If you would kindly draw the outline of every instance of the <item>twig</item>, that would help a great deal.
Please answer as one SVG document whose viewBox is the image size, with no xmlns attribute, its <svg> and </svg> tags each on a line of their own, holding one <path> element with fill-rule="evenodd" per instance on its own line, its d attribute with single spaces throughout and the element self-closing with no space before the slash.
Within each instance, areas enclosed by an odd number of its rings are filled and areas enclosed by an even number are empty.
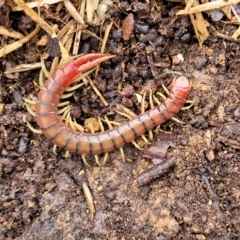
<svg viewBox="0 0 240 240">
<path fill-rule="evenodd" d="M 20 39 L 24 38 L 25 36 L 22 34 L 18 32 L 13 30 L 9 31 L 9 30 L 2 26 L 0 26 L 0 34 L 6 36 L 13 38 Z"/>
<path fill-rule="evenodd" d="M 14 0 L 14 1 L 26 14 L 28 16 L 34 21 L 49 34 L 50 34 L 52 38 L 57 37 L 52 27 L 38 15 L 35 11 L 28 7 L 24 1 L 22 0 Z M 61 50 L 62 56 L 62 57 L 64 60 L 70 57 L 69 56 L 69 55 L 59 40 L 59 45 Z"/>
<path fill-rule="evenodd" d="M 73 5 L 69 0 L 65 0 L 63 1 L 66 8 L 74 19 L 80 24 L 81 24 L 82 29 L 83 28 L 86 28 L 87 25 L 85 23 L 83 19 L 76 9 Z"/>
<path fill-rule="evenodd" d="M 190 14 L 198 13 L 199 12 L 208 11 L 213 9 L 220 8 L 225 6 L 229 6 L 229 5 L 238 3 L 240 1 L 238 0 L 229 0 L 227 1 L 223 0 L 220 0 L 216 1 L 210 2 L 196 6 L 193 7 L 189 9 L 181 10 L 177 13 L 177 15 Z"/>
<path fill-rule="evenodd" d="M 36 25 L 36 27 L 33 32 L 32 32 L 25 37 L 13 43 L 3 47 L 4 48 L 0 49 L 0 57 L 2 57 L 19 48 L 23 46 L 26 42 L 30 41 L 30 39 L 34 37 L 40 30 L 41 29 L 39 25 Z"/>
<path fill-rule="evenodd" d="M 86 76 L 86 78 L 89 83 L 95 92 L 99 97 L 102 102 L 103 102 L 104 106 L 108 106 L 109 104 L 108 103 L 97 88 L 89 76 Z"/>
<path fill-rule="evenodd" d="M 154 179 L 164 174 L 173 166 L 175 162 L 173 156 L 162 163 L 157 165 L 143 173 L 138 176 L 138 182 L 140 186 L 146 185 Z"/>
<path fill-rule="evenodd" d="M 32 70 L 37 69 L 42 67 L 42 66 L 41 62 L 35 62 L 37 63 L 25 64 L 21 64 L 13 68 L 9 69 L 8 70 L 3 73 L 6 74 L 7 74 L 19 72 L 23 72 Z"/>
</svg>

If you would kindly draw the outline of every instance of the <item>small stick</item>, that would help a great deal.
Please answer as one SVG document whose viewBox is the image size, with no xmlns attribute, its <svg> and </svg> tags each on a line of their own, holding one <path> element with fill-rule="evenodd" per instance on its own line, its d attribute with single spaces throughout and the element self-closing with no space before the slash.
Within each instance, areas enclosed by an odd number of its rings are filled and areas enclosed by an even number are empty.
<svg viewBox="0 0 240 240">
<path fill-rule="evenodd" d="M 168 171 L 170 167 L 174 165 L 175 162 L 173 156 L 162 163 L 157 165 L 143 173 L 139 175 L 137 180 L 138 180 L 139 185 L 141 186 L 145 185 L 149 183 L 156 178 L 164 174 Z"/>
<path fill-rule="evenodd" d="M 109 104 L 108 103 L 100 92 L 95 85 L 89 76 L 86 76 L 86 78 L 88 82 L 91 86 L 95 92 L 97 94 L 104 105 L 104 106 L 108 106 Z"/>
<path fill-rule="evenodd" d="M 25 36 L 22 34 L 18 32 L 13 30 L 11 31 L 10 31 L 6 28 L 2 26 L 0 26 L 0 34 L 6 36 L 13 38 L 20 39 L 24 38 Z"/>
<path fill-rule="evenodd" d="M 94 215 L 95 211 L 95 209 L 92 195 L 88 186 L 86 182 L 84 182 L 82 188 L 88 204 L 89 208 L 90 208 L 92 220 L 93 220 Z"/>
<path fill-rule="evenodd" d="M 30 41 L 30 39 L 34 37 L 40 30 L 41 29 L 39 25 L 36 25 L 36 28 L 32 31 L 34 32 L 32 32 L 25 37 L 15 42 L 8 45 L 7 45 L 1 49 L 0 50 L 0 57 L 2 57 L 10 53 L 23 46 L 26 42 Z"/>
</svg>

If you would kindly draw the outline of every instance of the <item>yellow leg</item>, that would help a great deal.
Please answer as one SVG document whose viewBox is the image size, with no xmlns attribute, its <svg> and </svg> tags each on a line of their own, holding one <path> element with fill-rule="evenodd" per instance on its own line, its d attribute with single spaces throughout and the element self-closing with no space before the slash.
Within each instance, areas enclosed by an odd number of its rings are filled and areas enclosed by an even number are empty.
<svg viewBox="0 0 240 240">
<path fill-rule="evenodd" d="M 81 156 L 83 161 L 85 165 L 90 167 L 90 166 L 87 161 L 86 158 L 85 154 L 82 154 Z"/>
<path fill-rule="evenodd" d="M 64 94 L 60 96 L 60 99 L 65 99 L 70 97 L 74 95 L 75 91 L 67 94 Z"/>
<path fill-rule="evenodd" d="M 187 110 L 194 106 L 194 102 L 195 104 L 194 100 L 188 100 L 185 102 L 190 104 L 191 105 L 184 107 L 182 107 L 181 110 Z"/>
<path fill-rule="evenodd" d="M 69 158 L 70 156 L 70 155 L 69 151 L 66 151 L 64 155 L 64 158 Z"/>
<path fill-rule="evenodd" d="M 57 154 L 57 145 L 54 144 L 53 147 L 53 152 L 56 156 Z"/>
<path fill-rule="evenodd" d="M 112 127 L 112 123 L 116 125 L 119 125 L 119 123 L 111 121 L 109 121 L 109 120 L 105 115 L 105 121 L 107 122 L 109 129 L 110 129 L 114 128 Z M 121 156 L 122 159 L 125 163 L 125 157 L 123 148 L 119 148 L 119 149 Z"/>
</svg>

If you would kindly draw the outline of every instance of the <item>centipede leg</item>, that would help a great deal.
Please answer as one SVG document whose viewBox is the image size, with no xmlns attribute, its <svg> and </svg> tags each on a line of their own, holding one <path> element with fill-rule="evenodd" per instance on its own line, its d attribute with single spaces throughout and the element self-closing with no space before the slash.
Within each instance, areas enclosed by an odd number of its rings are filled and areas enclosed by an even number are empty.
<svg viewBox="0 0 240 240">
<path fill-rule="evenodd" d="M 65 158 L 69 158 L 70 156 L 70 155 L 69 151 L 65 151 L 65 153 L 63 157 Z"/>
<path fill-rule="evenodd" d="M 141 150 L 145 150 L 139 146 L 135 141 L 130 142 L 138 149 Z"/>
<path fill-rule="evenodd" d="M 33 127 L 32 126 L 29 122 L 26 122 L 27 125 L 29 129 L 33 132 L 38 134 L 42 134 L 42 131 L 40 129 L 36 129 Z"/>
<path fill-rule="evenodd" d="M 124 116 L 130 120 L 132 120 L 136 115 L 136 114 L 132 112 L 132 111 L 125 107 L 121 105 L 118 105 L 118 109 L 120 109 L 117 111 L 116 112 L 121 115 Z M 148 144 L 150 144 L 150 143 L 143 134 L 142 136 L 141 134 L 141 137 L 144 141 L 145 142 Z M 139 145 L 135 142 L 134 142 L 134 146 Z M 121 109 L 125 112 L 118 111 L 120 110 Z M 138 149 L 142 149 L 140 148 L 142 147 L 138 146 Z"/>
<path fill-rule="evenodd" d="M 194 102 L 195 104 L 194 100 L 188 100 L 185 102 L 191 104 L 185 107 L 182 107 L 181 110 L 187 110 L 194 106 Z"/>
<path fill-rule="evenodd" d="M 180 124 L 184 124 L 184 122 L 183 122 L 177 118 L 175 117 L 173 117 L 170 119 Z"/>
<path fill-rule="evenodd" d="M 84 154 L 81 155 L 83 161 L 85 165 L 90 167 L 90 163 L 89 165 L 86 159 L 86 155 Z"/>
<path fill-rule="evenodd" d="M 150 109 L 154 109 L 153 98 L 152 90 L 150 90 L 149 101 L 150 105 Z M 149 130 L 148 132 L 148 136 L 151 141 L 153 141 L 153 134 L 152 130 Z M 148 144 L 150 145 L 151 143 L 146 139 L 144 135 L 142 135 L 143 140 Z M 142 102 L 144 105 L 145 101 L 146 92 L 145 92 L 142 99 Z M 145 108 L 146 107 L 142 106 L 142 112 L 140 113 L 144 113 L 145 112 Z"/>
<path fill-rule="evenodd" d="M 108 159 L 108 153 L 106 153 L 105 152 L 104 157 L 102 162 L 99 161 L 99 157 L 98 155 L 94 155 L 95 161 L 98 166 L 102 166 L 105 165 Z M 91 133 L 95 133 L 94 129 L 91 123 L 89 123 L 88 126 L 90 129 Z M 102 123 L 100 123 L 101 131 L 104 132 L 104 128 Z M 98 119 L 98 122 L 101 121 L 99 117 Z"/>
<path fill-rule="evenodd" d="M 180 124 L 184 124 L 185 123 L 175 117 L 173 117 L 170 119 Z M 165 101 L 167 98 L 165 95 L 159 92 L 157 92 L 157 95 L 161 96 Z M 167 93 L 169 93 L 168 89 L 162 84 L 162 86 Z"/>
<path fill-rule="evenodd" d="M 52 151 L 56 156 L 57 154 L 57 145 L 54 144 L 53 147 Z"/>
<path fill-rule="evenodd" d="M 111 121 L 108 121 L 110 120 L 106 117 L 108 116 L 105 116 L 105 120 L 108 125 L 108 126 L 111 130 L 113 128 L 112 123 L 115 123 Z M 125 162 L 125 156 L 123 148 L 119 148 L 118 150 L 120 151 L 121 157 L 124 162 Z M 118 123 L 117 124 L 118 126 Z"/>
</svg>

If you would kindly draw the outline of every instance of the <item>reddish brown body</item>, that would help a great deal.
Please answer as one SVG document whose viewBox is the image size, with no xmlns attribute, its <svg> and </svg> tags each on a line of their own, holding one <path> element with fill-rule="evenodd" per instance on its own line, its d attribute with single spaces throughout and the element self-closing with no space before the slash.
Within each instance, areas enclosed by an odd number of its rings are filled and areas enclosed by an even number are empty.
<svg viewBox="0 0 240 240">
<path fill-rule="evenodd" d="M 63 94 L 65 88 L 69 86 L 73 81 L 74 78 L 80 73 L 89 69 L 104 61 L 108 60 L 110 57 L 104 54 L 92 53 L 81 57 L 73 62 L 68 64 L 64 67 L 56 71 L 52 78 L 48 79 L 38 95 L 38 99 L 36 105 L 36 120 L 44 135 L 56 145 L 63 148 L 68 151 L 80 154 L 97 154 L 109 152 L 122 147 L 127 143 L 132 141 L 139 136 L 170 119 L 174 114 L 178 113 L 184 104 L 192 89 L 192 82 L 186 76 L 178 76 L 173 78 L 171 85 L 169 97 L 160 105 L 154 109 L 146 112 L 127 122 L 113 129 L 103 132 L 105 133 L 83 134 L 72 130 L 63 123 L 57 113 L 57 107 L 60 95 Z"/>
</svg>

